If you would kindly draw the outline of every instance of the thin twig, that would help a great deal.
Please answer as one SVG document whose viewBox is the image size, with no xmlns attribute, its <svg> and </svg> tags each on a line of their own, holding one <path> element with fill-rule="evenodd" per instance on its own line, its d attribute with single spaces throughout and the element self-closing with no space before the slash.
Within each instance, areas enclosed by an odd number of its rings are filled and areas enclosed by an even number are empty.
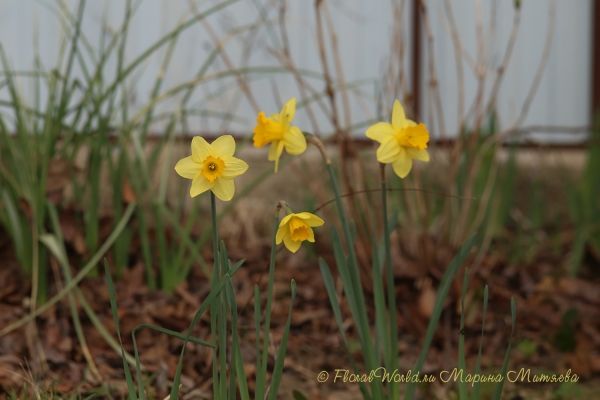
<svg viewBox="0 0 600 400">
<path fill-rule="evenodd" d="M 517 127 L 525 120 L 538 88 L 549 59 L 555 23 L 556 11 L 556 0 L 553 0 L 550 4 L 547 32 L 543 52 L 534 80 L 523 105 L 521 109 L 521 113 L 513 125 Z"/>
<path fill-rule="evenodd" d="M 387 188 L 387 191 L 414 192 L 421 192 L 427 194 L 457 199 L 468 200 L 476 200 L 476 198 L 474 197 L 456 196 L 444 193 L 431 191 L 422 189 L 410 188 Z M 354 194 L 370 193 L 375 192 L 379 192 L 383 189 L 378 188 L 376 189 L 367 189 L 354 192 Z M 313 210 L 313 213 L 318 211 L 337 200 L 331 199 Z M 341 198 L 352 196 L 352 193 L 341 194 Z"/>
<path fill-rule="evenodd" d="M 312 106 L 307 100 L 308 98 L 307 91 L 310 91 L 312 96 L 314 96 L 321 107 L 322 111 L 327 114 L 327 107 L 325 107 L 321 100 L 317 95 L 317 91 L 305 80 L 298 70 L 293 61 L 292 58 L 285 55 L 286 51 L 280 52 L 272 48 L 268 48 L 267 50 L 278 59 L 282 66 L 291 72 L 295 79 L 300 93 L 300 97 L 306 105 L 305 109 L 312 126 L 312 130 L 315 135 L 319 135 L 320 132 L 317 120 L 313 111 Z"/>
<path fill-rule="evenodd" d="M 458 128 L 459 132 L 463 130 L 465 122 L 464 117 L 465 87 L 463 64 L 461 54 L 464 48 L 458 34 L 458 31 L 454 17 L 450 0 L 445 0 L 445 6 L 449 29 L 455 46 L 455 58 L 457 74 L 457 110 L 458 116 L 457 120 L 459 123 Z"/>
<path fill-rule="evenodd" d="M 334 30 L 334 26 L 331 17 L 327 3 L 323 1 L 323 12 L 329 33 L 330 33 L 330 38 L 334 64 L 338 83 L 340 87 L 339 92 L 341 96 L 344 113 L 344 120 L 345 126 L 351 126 L 351 118 L 350 107 L 346 84 L 344 77 L 341 58 L 338 43 L 338 37 Z M 352 137 L 348 131 L 344 129 L 348 141 L 351 147 Z"/>
<path fill-rule="evenodd" d="M 475 117 L 473 129 L 467 139 L 469 154 L 475 154 L 479 138 L 480 128 L 483 118 L 483 106 L 486 76 L 485 57 L 483 26 L 483 13 L 481 0 L 475 0 L 476 17 L 477 47 L 477 58 L 476 75 L 478 79 L 478 87 L 477 94 L 474 100 L 475 108 Z M 467 220 L 471 209 L 464 203 L 460 210 L 457 223 L 456 222 L 453 238 L 455 244 L 461 241 L 467 226 Z M 475 181 L 475 175 L 477 171 L 475 167 L 475 157 L 468 157 L 467 164 L 468 177 L 465 189 L 465 195 L 470 196 L 474 189 Z M 455 153 L 455 165 L 458 165 L 461 150 L 457 149 Z M 463 141 L 457 141 L 457 147 L 463 145 Z"/>
<path fill-rule="evenodd" d="M 429 84 L 437 111 L 437 118 L 441 140 L 446 140 L 446 132 L 444 116 L 440 90 L 439 85 L 439 80 L 437 75 L 434 48 L 434 37 L 431 22 L 429 16 L 428 9 L 424 0 L 420 0 L 419 2 L 427 34 L 430 80 Z"/>
<path fill-rule="evenodd" d="M 234 70 L 235 66 L 227 54 L 218 36 L 210 24 L 206 19 L 201 19 L 200 22 L 212 40 L 219 50 L 219 54 L 227 66 L 228 70 Z M 235 77 L 241 90 L 244 92 L 250 103 L 256 113 L 260 112 L 260 107 L 249 88 L 248 84 L 241 74 L 236 74 Z M 190 8 L 196 17 L 199 13 L 197 6 L 193 0 L 189 0 Z"/>
<path fill-rule="evenodd" d="M 324 31 L 321 12 L 325 0 L 317 0 L 315 3 L 316 23 L 317 21 L 316 29 L 318 46 L 325 82 L 325 90 L 329 100 L 331 111 L 331 120 L 338 143 L 340 154 L 340 164 L 343 178 L 347 188 L 352 192 L 354 190 L 354 186 L 350 177 L 349 169 L 347 161 L 348 158 L 354 158 L 355 154 L 352 151 L 349 139 L 344 134 L 339 122 L 339 115 L 337 109 L 336 100 L 326 54 Z"/>
<path fill-rule="evenodd" d="M 515 132 L 524 119 L 525 119 L 538 87 L 549 58 L 554 28 L 556 8 L 556 0 L 554 0 L 550 3 L 549 10 L 549 17 L 543 54 L 531 87 L 523 106 L 521 114 L 509 129 L 497 133 L 486 140 L 482 145 L 479 152 L 475 156 L 469 176 L 468 184 L 474 181 L 476 171 L 478 170 L 488 149 L 496 143 L 502 142 L 504 138 Z M 456 242 L 460 240 L 466 226 L 458 224 L 457 234 L 454 238 Z M 462 217 L 459 221 L 466 222 L 466 212 L 464 206 L 462 212 Z M 488 179 L 484 191 L 487 191 L 494 181 Z M 496 158 L 501 146 L 497 146 L 495 150 L 495 156 Z M 471 192 L 466 192 L 467 195 Z"/>
<path fill-rule="evenodd" d="M 488 104 L 485 108 L 487 114 L 490 112 L 494 106 L 497 100 L 499 88 L 510 60 L 517 38 L 521 19 L 521 10 L 520 7 L 515 9 L 512 28 L 502 62 L 497 71 L 497 75 L 491 90 L 490 97 Z"/>
<path fill-rule="evenodd" d="M 295 67 L 292 61 L 291 53 L 290 49 L 291 49 L 287 31 L 286 19 L 285 15 L 287 9 L 286 4 L 288 3 L 284 0 L 279 1 L 280 6 L 279 11 L 279 24 L 283 45 L 282 52 L 283 58 L 288 62 L 283 63 L 292 73 L 296 80 L 301 96 L 302 103 L 305 103 L 307 99 L 305 84 L 306 85 L 304 80 Z M 306 111 L 312 126 L 314 132 L 318 132 L 318 125 L 310 104 L 307 104 Z"/>
</svg>

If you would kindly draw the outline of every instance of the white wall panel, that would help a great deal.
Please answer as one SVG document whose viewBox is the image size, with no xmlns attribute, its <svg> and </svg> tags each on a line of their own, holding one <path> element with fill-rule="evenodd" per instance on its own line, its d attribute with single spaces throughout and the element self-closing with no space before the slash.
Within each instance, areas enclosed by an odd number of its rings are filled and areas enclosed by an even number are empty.
<svg viewBox="0 0 600 400">
<path fill-rule="evenodd" d="M 351 125 L 377 116 L 375 97 L 383 84 L 381 79 L 388 59 L 391 55 L 390 42 L 395 24 L 400 24 L 405 51 L 405 87 L 410 88 L 411 1 L 405 0 L 403 19 L 395 22 L 392 10 L 394 1 L 329 0 L 328 4 L 337 37 L 345 81 L 369 80 L 360 86 L 361 94 L 350 94 L 350 116 L 345 117 L 342 99 L 337 98 L 337 106 L 343 125 L 349 118 Z M 524 125 L 585 125 L 590 121 L 591 0 L 558 0 L 550 59 Z M 32 69 L 34 59 L 34 36 L 39 37 L 39 55 L 46 69 L 57 67 L 59 49 L 64 37 L 61 20 L 48 9 L 58 9 L 58 1 L 2 0 L 0 4 L 0 41 L 12 67 L 17 70 Z M 546 36 L 550 0 L 523 0 L 521 26 L 512 58 L 499 94 L 498 107 L 500 128 L 507 128 L 518 118 L 540 61 Z M 250 133 L 254 124 L 255 110 L 235 84 L 235 77 L 205 83 L 197 89 L 189 104 L 206 111 L 231 112 L 238 117 L 228 120 L 205 117 L 192 118 L 189 130 L 193 133 L 227 131 Z M 434 38 L 434 51 L 443 107 L 444 129 L 448 135 L 457 133 L 459 121 L 457 96 L 458 90 L 454 45 L 448 27 L 444 0 L 426 0 Z M 131 21 L 125 63 L 131 62 L 159 38 L 193 16 L 188 0 L 142 0 Z M 314 0 L 287 0 L 287 29 L 292 57 L 298 68 L 320 74 L 322 70 L 317 44 Z M 266 19 L 274 24 L 238 35 L 226 42 L 225 51 L 235 66 L 280 66 L 268 49 L 282 49 L 277 7 L 267 7 Z M 184 32 L 178 41 L 162 87 L 163 91 L 192 79 L 215 46 L 203 26 L 198 23 Z M 481 0 L 485 33 L 489 33 L 492 10 L 495 4 L 496 33 L 486 39 L 486 68 L 490 77 L 485 84 L 486 99 L 489 94 L 496 68 L 500 65 L 511 29 L 514 12 L 513 1 Z M 98 55 L 103 34 L 105 45 L 111 40 L 105 29 L 116 30 L 123 24 L 125 2 L 120 0 L 88 1 L 84 12 L 83 33 Z M 289 74 L 248 74 L 250 88 L 260 107 L 268 113 L 274 112 L 287 98 L 300 95 L 296 82 Z M 281 2 L 273 0 L 242 0 L 206 19 L 221 38 L 233 29 L 260 21 L 259 9 L 267 3 L 277 6 Z M 164 45 L 158 52 L 148 59 L 129 82 L 132 111 L 147 102 L 167 49 Z M 477 61 L 476 1 L 448 0 L 452 7 L 461 41 L 472 58 Z M 434 120 L 430 93 L 428 55 L 422 54 L 422 116 L 430 125 L 432 135 L 439 136 L 441 130 Z M 477 80 L 467 63 L 463 61 L 464 75 L 465 112 L 469 110 L 477 92 Z M 333 131 L 327 115 L 317 103 L 313 105 L 319 132 L 326 133 Z M 115 78 L 116 58 L 111 58 L 103 78 L 107 83 Z M 308 130 L 313 128 L 304 109 L 297 112 L 297 123 Z M 159 112 L 176 110 L 180 96 L 160 105 Z M 316 92 L 323 92 L 324 80 L 312 77 L 306 80 Z M 29 102 L 32 98 L 32 84 L 22 77 L 19 82 Z M 208 75 L 228 69 L 219 57 L 208 70 Z M 329 40 L 327 46 L 329 70 L 337 77 Z M 200 10 L 208 10 L 217 1 L 195 1 Z M 64 2 L 72 13 L 76 12 L 79 1 Z M 388 89 L 384 100 L 386 108 L 392 105 L 393 96 Z M 427 51 L 427 41 L 423 34 L 423 53 Z M 7 99 L 7 92 L 2 89 L 0 98 Z M 364 128 L 356 128 L 356 135 L 363 134 Z M 75 75 L 82 79 L 82 73 L 78 68 Z"/>
<path fill-rule="evenodd" d="M 555 19 L 549 58 L 534 99 L 521 126 L 541 125 L 582 126 L 590 123 L 591 51 L 591 2 L 586 0 L 574 2 L 558 0 L 556 4 Z M 521 21 L 514 49 L 499 92 L 497 107 L 500 129 L 508 129 L 518 120 L 540 64 L 547 35 L 551 1 L 531 0 L 522 2 Z M 459 120 L 457 112 L 458 89 L 454 45 L 448 29 L 447 16 L 443 0 L 428 0 L 435 39 L 435 56 L 438 69 L 446 132 L 458 132 Z M 485 98 L 489 97 L 497 69 L 502 63 L 512 29 L 515 12 L 512 1 L 496 1 L 496 35 L 489 35 L 492 8 L 494 1 L 481 1 L 484 19 L 485 49 L 490 55 L 484 59 L 488 78 L 485 83 Z M 473 60 L 477 63 L 476 1 L 449 0 L 452 6 L 460 39 Z M 478 82 L 473 69 L 463 62 L 465 81 L 464 85 L 466 110 L 470 108 L 477 94 Z M 538 134 L 531 137 L 548 141 L 558 141 L 580 139 L 581 135 L 558 135 Z M 429 91 L 429 70 L 422 84 L 423 91 Z M 425 102 L 425 115 L 431 115 L 431 102 Z"/>
</svg>

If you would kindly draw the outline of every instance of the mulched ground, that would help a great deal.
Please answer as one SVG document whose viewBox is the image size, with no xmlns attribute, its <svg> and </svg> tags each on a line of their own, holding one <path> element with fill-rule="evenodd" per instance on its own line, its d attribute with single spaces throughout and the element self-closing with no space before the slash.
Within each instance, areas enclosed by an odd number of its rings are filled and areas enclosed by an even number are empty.
<svg viewBox="0 0 600 400">
<path fill-rule="evenodd" d="M 529 368 L 533 371 L 577 374 L 584 389 L 600 387 L 600 276 L 590 268 L 579 278 L 568 278 L 560 273 L 559 260 L 537 258 L 527 265 L 510 265 L 500 257 L 489 257 L 471 277 L 466 308 L 466 329 L 460 333 L 460 293 L 464 269 L 460 272 L 451 291 L 423 372 L 435 374 L 456 367 L 458 339 L 464 333 L 469 366 L 472 372 L 479 345 L 481 327 L 483 286 L 489 284 L 489 302 L 482 362 L 483 370 L 497 373 L 504 357 L 510 334 L 510 298 L 514 296 L 517 307 L 517 320 L 509 369 Z M 37 334 L 32 324 L 0 337 L 0 400 L 32 380 L 42 387 L 53 385 L 58 393 L 90 392 L 103 385 L 109 385 L 111 394 L 117 398 L 126 394 L 121 356 L 111 349 L 80 308 L 79 312 L 89 351 L 101 377 L 96 377 L 87 364 L 74 331 L 68 301 L 66 297 L 36 320 Z M 282 250 L 278 255 L 272 323 L 273 344 L 278 345 L 289 308 L 291 278 L 297 282 L 298 292 L 294 308 L 283 381 L 279 398 L 292 398 L 291 392 L 296 389 L 311 399 L 360 398 L 357 384 L 317 382 L 318 372 L 350 368 L 331 309 L 315 256 L 310 252 L 292 255 Z M 122 337 L 126 350 L 132 353 L 131 330 L 141 323 L 157 325 L 180 332 L 186 331 L 193 315 L 210 289 L 208 279 L 196 268 L 186 283 L 178 287 L 174 295 L 148 290 L 143 281 L 143 264 L 137 263 L 116 284 Z M 405 372 L 413 366 L 426 330 L 444 264 L 434 261 L 428 268 L 398 252 L 394 254 L 399 333 L 400 370 Z M 240 334 L 250 389 L 254 387 L 255 338 L 252 293 L 256 283 L 266 292 L 269 246 L 263 245 L 250 249 L 228 249 L 233 262 L 245 257 L 247 261 L 234 278 L 239 314 Z M 163 398 L 168 394 L 181 349 L 181 341 L 149 330 L 142 330 L 137 337 L 142 364 L 148 369 L 153 398 Z M 0 329 L 28 314 L 30 285 L 7 250 L 7 241 L 0 249 Z M 182 381 L 183 398 L 211 398 L 212 352 L 191 343 L 186 351 Z M 79 287 L 108 331 L 116 338 L 105 281 L 99 277 L 85 279 Z M 506 398 L 547 398 L 563 388 L 558 384 L 506 384 Z M 450 398 L 457 385 L 439 382 L 423 389 L 421 398 Z M 206 314 L 193 332 L 196 337 L 210 341 L 209 318 Z M 363 270 L 368 311 L 374 315 L 369 276 L 367 266 Z M 342 307 L 352 343 L 357 343 L 347 303 L 343 302 Z M 332 256 L 328 254 L 327 259 L 336 280 L 337 274 Z M 324 244 L 315 251 L 326 254 L 328 247 Z M 600 398 L 583 391 L 582 398 Z M 357 348 L 353 355 L 361 362 L 360 352 Z M 565 392 L 565 399 L 580 392 Z M 52 294 L 58 290 L 53 280 Z M 210 261 L 210 251 L 204 256 Z"/>
</svg>

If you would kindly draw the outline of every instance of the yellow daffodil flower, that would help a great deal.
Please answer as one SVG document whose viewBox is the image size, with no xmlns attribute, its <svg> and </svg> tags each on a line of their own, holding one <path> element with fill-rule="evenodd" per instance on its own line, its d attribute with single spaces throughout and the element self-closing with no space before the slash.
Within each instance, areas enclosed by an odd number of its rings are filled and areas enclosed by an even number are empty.
<svg viewBox="0 0 600 400">
<path fill-rule="evenodd" d="M 392 163 L 394 171 L 400 178 L 406 177 L 412 168 L 412 159 L 428 162 L 430 158 L 426 150 L 429 139 L 429 133 L 424 123 L 417 124 L 413 121 L 406 119 L 404 109 L 398 100 L 396 100 L 393 107 L 391 124 L 384 122 L 377 123 L 368 128 L 366 132 L 366 136 L 371 139 L 380 143 L 380 145 L 376 153 L 378 161 L 385 164 Z"/>
<path fill-rule="evenodd" d="M 257 124 L 253 131 L 254 135 L 253 137 L 254 147 L 261 148 L 267 144 L 271 143 L 268 153 L 268 161 L 275 161 L 275 173 L 278 169 L 279 159 L 285 146 L 286 152 L 292 155 L 298 155 L 304 152 L 307 147 L 307 142 L 302 132 L 298 127 L 290 125 L 295 115 L 296 99 L 292 98 L 284 105 L 280 114 L 272 114 L 267 118 L 262 110 L 258 115 L 257 119 Z"/>
<path fill-rule="evenodd" d="M 183 177 L 192 180 L 190 192 L 191 198 L 196 196 L 210 189 L 216 197 L 223 201 L 230 201 L 235 193 L 234 178 L 244 173 L 248 168 L 247 163 L 233 156 L 236 146 L 235 141 L 231 135 L 225 135 L 216 139 L 210 144 L 201 137 L 194 137 L 191 144 L 192 155 L 182 159 L 176 164 L 175 169 L 178 174 Z"/>
<path fill-rule="evenodd" d="M 322 226 L 324 222 L 322 219 L 313 214 L 306 212 L 296 213 L 298 214 L 293 213 L 288 215 L 281 220 L 276 236 L 276 243 L 279 244 L 283 241 L 286 248 L 294 253 L 300 248 L 302 242 L 306 240 L 310 242 L 315 242 L 314 233 L 312 227 Z"/>
</svg>

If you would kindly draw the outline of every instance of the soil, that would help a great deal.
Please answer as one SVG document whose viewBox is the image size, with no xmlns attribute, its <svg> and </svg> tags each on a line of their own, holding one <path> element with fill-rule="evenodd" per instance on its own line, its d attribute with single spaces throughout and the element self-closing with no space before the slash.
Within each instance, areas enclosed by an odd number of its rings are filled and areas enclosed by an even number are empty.
<svg viewBox="0 0 600 400">
<path fill-rule="evenodd" d="M 557 274 L 552 260 L 537 258 L 528 265 L 506 265 L 505 259 L 489 257 L 470 278 L 465 307 L 465 329 L 460 331 L 460 292 L 464 269 L 459 272 L 449 296 L 422 373 L 440 377 L 440 371 L 450 371 L 457 366 L 458 337 L 464 336 L 468 370 L 473 373 L 481 336 L 483 286 L 489 285 L 489 300 L 482 354 L 482 372 L 494 374 L 499 372 L 511 336 L 510 301 L 513 296 L 517 307 L 517 318 L 508 370 L 530 369 L 532 373 L 577 374 L 578 384 L 507 382 L 503 398 L 513 399 L 598 398 L 600 383 L 600 279 L 585 270 L 581 278 L 570 278 Z M 272 325 L 272 344 L 278 348 L 289 307 L 291 278 L 296 281 L 298 290 L 294 305 L 285 368 L 278 398 L 291 400 L 296 390 L 308 399 L 361 399 L 357 383 L 332 382 L 337 370 L 351 369 L 320 273 L 315 253 L 325 252 L 328 247 L 320 248 L 318 236 L 316 248 L 303 248 L 298 254 L 279 251 L 275 278 Z M 110 347 L 78 304 L 78 309 L 88 350 L 97 370 L 96 374 L 87 362 L 73 326 L 68 298 L 64 297 L 32 323 L 0 337 L 0 399 L 34 382 L 40 388 L 52 388 L 57 393 L 96 393 L 103 398 L 107 389 L 116 398 L 127 396 L 121 356 Z M 180 332 L 186 332 L 193 315 L 210 289 L 209 280 L 196 266 L 188 279 L 171 295 L 151 290 L 144 284 L 142 263 L 135 263 L 116 283 L 121 334 L 126 351 L 133 353 L 131 331 L 140 324 L 152 324 Z M 400 373 L 404 373 L 412 368 L 418 355 L 433 306 L 443 265 L 435 265 L 416 274 L 401 266 L 411 262 L 395 254 L 395 278 L 398 313 Z M 250 390 L 254 389 L 255 348 L 253 287 L 260 285 L 264 310 L 270 246 L 262 242 L 253 248 L 228 250 L 231 260 L 248 259 L 233 279 L 239 314 L 239 331 Z M 168 395 L 181 350 L 181 341 L 145 328 L 136 335 L 141 361 L 147 372 L 150 398 L 161 399 Z M 5 327 L 30 313 L 30 283 L 11 256 L 4 239 L 0 283 L 0 329 Z M 181 392 L 184 398 L 211 398 L 212 351 L 190 343 L 185 352 Z M 104 277 L 85 278 L 79 288 L 112 338 L 117 338 Z M 457 384 L 438 382 L 421 386 L 419 398 L 457 398 Z M 360 349 L 347 303 L 342 300 L 342 310 L 353 355 L 363 369 Z M 210 340 L 209 317 L 205 315 L 192 332 L 199 339 Z M 366 302 L 370 315 L 374 315 L 372 291 L 365 283 Z M 329 254 L 326 258 L 338 285 L 334 259 Z M 330 374 L 327 382 L 319 383 L 318 375 L 323 370 Z M 51 295 L 59 291 L 58 280 L 52 280 Z M 483 385 L 483 393 L 491 393 L 491 384 Z M 205 259 L 211 260 L 211 252 L 204 252 Z M 274 365 L 270 357 L 269 370 Z"/>
</svg>

